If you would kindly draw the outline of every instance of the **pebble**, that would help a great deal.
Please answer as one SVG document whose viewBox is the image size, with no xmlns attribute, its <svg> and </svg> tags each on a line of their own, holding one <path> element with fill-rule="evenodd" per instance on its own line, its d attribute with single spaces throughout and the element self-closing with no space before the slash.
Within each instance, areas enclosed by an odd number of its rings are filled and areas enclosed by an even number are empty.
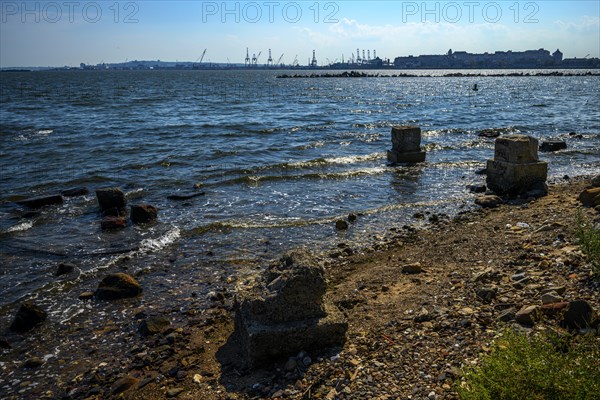
<svg viewBox="0 0 600 400">
<path fill-rule="evenodd" d="M 166 393 L 167 398 L 172 398 L 176 397 L 184 391 L 184 389 L 182 388 L 171 388 L 173 389 L 169 389 Z"/>
</svg>

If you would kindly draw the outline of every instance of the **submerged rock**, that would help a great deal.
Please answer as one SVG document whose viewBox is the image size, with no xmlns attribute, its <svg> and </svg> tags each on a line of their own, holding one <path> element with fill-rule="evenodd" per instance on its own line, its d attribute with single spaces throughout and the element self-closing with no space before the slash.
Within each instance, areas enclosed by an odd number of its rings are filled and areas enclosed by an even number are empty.
<svg viewBox="0 0 600 400">
<path fill-rule="evenodd" d="M 63 197 L 60 195 L 49 195 L 51 196 L 36 197 L 23 200 L 17 201 L 17 205 L 18 204 L 31 208 L 35 209 L 50 205 L 63 204 Z"/>
<path fill-rule="evenodd" d="M 349 225 L 347 221 L 341 219 L 336 221 L 336 230 L 347 230 L 349 227 Z"/>
<path fill-rule="evenodd" d="M 170 323 L 169 319 L 163 316 L 154 316 L 146 318 L 139 326 L 139 331 L 142 336 L 149 336 L 160 333 L 166 329 L 171 323 Z"/>
<path fill-rule="evenodd" d="M 269 267 L 256 287 L 241 295 L 235 306 L 235 333 L 239 339 L 246 361 L 252 368 L 278 360 L 296 354 L 300 351 L 320 350 L 329 347 L 343 345 L 348 326 L 340 312 L 324 298 L 327 286 L 324 276 L 324 269 L 315 262 L 309 254 L 302 252 L 290 252 L 277 263 Z"/>
<path fill-rule="evenodd" d="M 105 300 L 111 300 L 134 297 L 138 296 L 142 292 L 142 288 L 138 282 L 130 275 L 123 273 L 116 273 L 107 276 L 101 281 L 95 294 L 98 299 Z"/>
<path fill-rule="evenodd" d="M 540 144 L 539 150 L 543 152 L 553 152 L 565 149 L 567 148 L 567 143 L 564 141 L 560 140 L 556 140 L 554 141 L 545 141 Z"/>
<path fill-rule="evenodd" d="M 125 208 L 126 204 L 126 199 L 124 193 L 118 188 L 104 188 L 96 190 L 96 194 L 99 205 L 102 211 L 104 212 L 112 208 L 121 209 Z"/>
<path fill-rule="evenodd" d="M 197 193 L 179 194 L 175 194 L 166 196 L 168 200 L 179 201 L 188 200 L 197 197 L 205 195 L 205 192 L 195 192 Z"/>
<path fill-rule="evenodd" d="M 10 327 L 10 330 L 20 333 L 24 333 L 32 329 L 36 326 L 44 322 L 47 317 L 47 313 L 36 305 L 30 302 L 25 302 L 21 304 L 21 305 Z"/>
<path fill-rule="evenodd" d="M 64 190 L 61 193 L 62 196 L 67 197 L 74 197 L 83 196 L 89 194 L 89 190 L 87 188 L 83 187 L 80 187 L 76 188 L 72 188 Z"/>
<path fill-rule="evenodd" d="M 68 274 L 74 271 L 76 267 L 76 265 L 71 263 L 60 263 L 57 267 L 55 274 L 57 276 Z"/>
<path fill-rule="evenodd" d="M 131 221 L 135 224 L 140 224 L 149 222 L 157 220 L 157 215 L 158 211 L 156 207 L 148 204 L 141 204 L 139 205 L 135 205 L 131 206 Z"/>
<path fill-rule="evenodd" d="M 104 217 L 101 221 L 101 229 L 104 230 L 124 229 L 127 225 L 127 221 L 124 218 L 113 216 L 106 216 L 108 217 Z"/>
</svg>

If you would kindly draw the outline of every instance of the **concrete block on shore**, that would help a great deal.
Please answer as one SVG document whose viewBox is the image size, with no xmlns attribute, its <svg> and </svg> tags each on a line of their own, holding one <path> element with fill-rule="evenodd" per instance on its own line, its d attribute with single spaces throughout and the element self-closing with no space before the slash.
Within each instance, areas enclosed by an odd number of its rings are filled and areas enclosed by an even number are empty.
<svg viewBox="0 0 600 400">
<path fill-rule="evenodd" d="M 546 190 L 532 190 L 544 186 L 547 178 L 548 166 L 546 162 L 538 161 L 538 140 L 525 135 L 507 135 L 497 139 L 495 145 L 495 154 L 494 159 L 487 162 L 487 178 L 486 182 L 489 189 L 500 195 L 523 195 L 530 193 L 540 196 L 546 194 Z"/>
<path fill-rule="evenodd" d="M 499 137 L 495 142 L 495 148 L 494 159 L 500 161 L 522 164 L 536 162 L 539 160 L 538 155 L 538 142 L 535 138 L 524 135 L 518 135 L 508 135 Z"/>
<path fill-rule="evenodd" d="M 236 300 L 235 332 L 241 345 L 241 351 L 250 367 L 257 367 L 297 353 L 302 350 L 307 351 L 318 350 L 330 347 L 343 345 L 348 326 L 340 312 L 324 300 L 326 285 L 323 268 L 315 263 L 308 254 L 301 252 L 292 252 L 283 257 L 280 261 L 268 268 L 262 279 L 254 288 L 243 294 Z"/>
<path fill-rule="evenodd" d="M 421 150 L 421 128 L 414 126 L 394 126 L 391 131 L 392 141 L 392 149 L 387 152 L 388 160 L 393 163 L 416 163 L 425 161 L 426 152 Z"/>
</svg>

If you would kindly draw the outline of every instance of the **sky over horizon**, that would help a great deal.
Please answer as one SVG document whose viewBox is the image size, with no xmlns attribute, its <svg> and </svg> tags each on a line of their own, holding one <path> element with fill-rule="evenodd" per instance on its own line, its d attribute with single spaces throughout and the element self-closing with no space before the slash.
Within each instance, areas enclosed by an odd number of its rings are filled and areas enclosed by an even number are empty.
<svg viewBox="0 0 600 400">
<path fill-rule="evenodd" d="M 81 63 L 91 64 L 123 62 L 131 60 L 196 61 L 206 48 L 205 62 L 244 63 L 247 47 L 251 56 L 262 52 L 259 63 L 266 63 L 270 48 L 274 59 L 290 65 L 296 57 L 300 64 L 306 64 L 315 49 L 319 65 L 349 59 L 357 49 L 375 51 L 379 57 L 393 59 L 398 56 L 446 53 L 449 49 L 477 53 L 512 50 L 517 51 L 544 48 L 552 52 L 559 48 L 566 58 L 600 57 L 600 2 L 594 0 L 498 1 L 265 1 L 19 1 L 0 0 L 0 67 L 77 66 Z"/>
</svg>

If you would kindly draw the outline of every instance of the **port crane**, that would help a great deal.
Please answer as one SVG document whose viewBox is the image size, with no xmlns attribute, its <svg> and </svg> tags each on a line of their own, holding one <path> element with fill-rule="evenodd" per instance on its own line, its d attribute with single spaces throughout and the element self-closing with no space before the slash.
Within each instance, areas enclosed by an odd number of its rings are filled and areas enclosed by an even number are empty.
<svg viewBox="0 0 600 400">
<path fill-rule="evenodd" d="M 282 54 L 277 61 L 275 65 L 281 65 L 280 63 L 284 55 L 284 53 L 282 53 Z"/>
<path fill-rule="evenodd" d="M 194 63 L 193 67 L 196 68 L 198 68 L 202 62 L 205 56 L 207 49 L 205 48 L 202 54 L 198 57 Z"/>
<path fill-rule="evenodd" d="M 262 51 L 261 51 L 257 54 L 259 55 L 254 55 L 253 53 L 252 64 L 253 66 L 257 66 L 258 62 L 259 59 L 262 53 Z"/>
</svg>

